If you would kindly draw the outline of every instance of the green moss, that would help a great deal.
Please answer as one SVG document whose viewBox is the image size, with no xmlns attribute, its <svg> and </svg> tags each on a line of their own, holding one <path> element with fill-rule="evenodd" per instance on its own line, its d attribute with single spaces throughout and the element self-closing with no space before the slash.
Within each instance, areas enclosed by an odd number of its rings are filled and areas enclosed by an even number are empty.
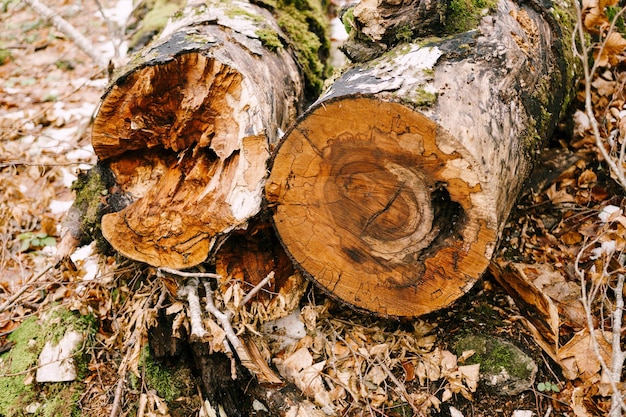
<svg viewBox="0 0 626 417">
<path fill-rule="evenodd" d="M 305 79 L 306 92 L 309 98 L 317 98 L 322 88 L 324 79 L 330 75 L 330 67 L 326 64 L 330 54 L 330 43 L 328 37 L 328 31 L 326 15 L 328 4 L 327 0 L 258 0 L 254 3 L 265 8 L 273 14 L 280 28 L 287 37 L 288 44 L 294 51 L 298 62 L 303 72 Z M 267 43 L 271 46 L 277 46 L 275 40 L 270 38 Z"/>
<path fill-rule="evenodd" d="M 80 231 L 82 235 L 81 244 L 85 244 L 97 239 L 101 236 L 100 222 L 102 214 L 101 215 L 102 197 L 108 193 L 107 181 L 104 176 L 101 167 L 98 165 L 88 171 L 79 173 L 78 178 L 72 185 L 71 188 L 75 193 L 75 199 L 72 209 L 79 215 Z"/>
<path fill-rule="evenodd" d="M 329 56 L 330 47 L 324 15 L 321 4 L 315 1 L 299 0 L 281 0 L 275 12 L 279 26 L 289 38 L 291 46 L 294 50 L 305 77 L 306 92 L 311 96 L 317 97 L 321 91 L 324 79 L 329 75 L 330 69 L 326 62 Z"/>
<path fill-rule="evenodd" d="M 159 396 L 169 403 L 183 395 L 183 384 L 184 378 L 177 374 L 180 372 L 184 372 L 184 368 L 176 368 L 172 371 L 166 366 L 155 361 L 150 354 L 149 348 L 147 345 L 142 352 L 142 362 L 145 372 L 145 381 L 148 386 L 156 391 Z"/>
<path fill-rule="evenodd" d="M 520 359 L 520 351 L 510 343 L 506 343 L 495 338 L 482 336 L 468 335 L 458 340 L 454 346 L 455 353 L 459 355 L 466 351 L 472 350 L 476 353 L 465 362 L 468 364 L 480 364 L 482 374 L 498 374 L 505 370 L 510 375 L 516 378 L 523 379 L 529 378 L 532 374 L 532 370 L 525 361 Z"/>
<path fill-rule="evenodd" d="M 93 316 L 81 316 L 62 307 L 57 307 L 46 315 L 43 323 L 36 317 L 32 317 L 26 320 L 12 333 L 8 337 L 8 341 L 15 344 L 11 349 L 0 356 L 0 375 L 5 375 L 0 378 L 0 415 L 19 415 L 24 414 L 22 410 L 30 403 L 39 402 L 43 405 L 37 410 L 37 415 L 48 417 L 69 417 L 76 412 L 78 400 L 83 388 L 83 384 L 79 382 L 46 384 L 36 390 L 33 384 L 24 385 L 26 377 L 33 375 L 39 356 L 44 345 L 48 341 L 58 342 L 69 328 L 87 334 L 88 341 L 95 333 L 96 329 Z M 85 352 L 78 353 L 73 357 L 79 371 L 82 366 L 85 370 L 89 361 Z"/>
<path fill-rule="evenodd" d="M 165 26 L 169 18 L 177 14 L 184 3 L 182 0 L 146 0 L 140 5 L 144 7 L 137 7 L 136 10 L 142 10 L 147 13 L 143 17 L 139 16 L 140 25 L 132 36 L 130 42 L 129 46 L 133 48 L 147 43 L 147 40 L 159 33 Z"/>
<path fill-rule="evenodd" d="M 10 50 L 2 48 L 0 48 L 0 66 L 5 64 L 11 60 L 12 55 Z"/>
<path fill-rule="evenodd" d="M 84 384 L 74 382 L 72 383 L 60 383 L 46 384 L 45 395 L 45 401 L 39 409 L 37 415 L 44 417 L 71 417 L 80 415 L 80 410 L 78 405 L 81 395 L 84 391 Z"/>
<path fill-rule="evenodd" d="M 341 20 L 346 31 L 346 33 L 350 34 L 354 27 L 354 7 L 351 7 L 341 15 Z"/>
<path fill-rule="evenodd" d="M 582 67 L 579 63 L 579 59 L 574 53 L 574 49 L 571 44 L 572 36 L 577 24 L 577 19 L 574 8 L 570 0 L 558 0 L 553 2 L 550 12 L 563 32 L 555 40 L 560 43 L 559 48 L 563 56 L 564 69 L 560 71 L 563 82 L 559 83 L 565 87 L 565 96 L 558 117 L 560 118 L 566 115 L 575 96 L 575 85 L 576 81 L 579 77 Z"/>
<path fill-rule="evenodd" d="M 261 41 L 264 46 L 271 51 L 275 51 L 283 47 L 281 40 L 276 32 L 268 28 L 264 29 L 260 29 L 255 32 Z"/>
<path fill-rule="evenodd" d="M 240 16 L 244 16 L 254 22 L 264 22 L 262 17 L 240 7 L 229 6 L 226 10 L 225 13 L 228 17 L 233 18 Z"/>
<path fill-rule="evenodd" d="M 451 0 L 448 6 L 446 14 L 446 26 L 445 30 L 447 34 L 451 34 L 464 32 L 477 28 L 482 17 L 490 13 L 494 12 L 497 6 L 497 0 Z"/>
<path fill-rule="evenodd" d="M 413 98 L 413 104 L 419 107 L 429 107 L 433 105 L 437 100 L 437 94 L 435 93 L 429 92 L 423 89 L 418 89 L 415 94 Z"/>
<path fill-rule="evenodd" d="M 616 17 L 621 10 L 621 7 L 615 6 L 607 6 L 605 10 L 606 15 L 611 23 L 615 18 L 615 28 L 624 35 L 626 32 L 626 27 L 624 19 L 623 14 Z"/>
<path fill-rule="evenodd" d="M 398 42 L 409 42 L 412 40 L 413 36 L 413 31 L 410 26 L 406 26 L 400 27 L 395 34 L 395 37 Z"/>
<path fill-rule="evenodd" d="M 25 385 L 24 382 L 27 375 L 27 371 L 35 365 L 39 354 L 43 346 L 43 342 L 41 338 L 42 329 L 36 317 L 31 317 L 23 322 L 15 331 L 8 336 L 8 342 L 16 343 L 11 350 L 1 355 L 0 356 L 0 375 L 9 375 L 0 378 L 0 415 L 11 415 L 17 412 L 20 404 L 28 404 L 35 396 L 32 385 L 33 384 Z"/>
</svg>

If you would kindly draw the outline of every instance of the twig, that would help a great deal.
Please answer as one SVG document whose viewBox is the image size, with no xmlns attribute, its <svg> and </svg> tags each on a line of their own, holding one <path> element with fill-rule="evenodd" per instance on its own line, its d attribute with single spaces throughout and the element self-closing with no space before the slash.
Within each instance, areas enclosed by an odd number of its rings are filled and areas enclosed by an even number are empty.
<svg viewBox="0 0 626 417">
<path fill-rule="evenodd" d="M 275 274 L 272 270 L 265 278 L 258 283 L 255 287 L 250 290 L 242 300 L 240 304 L 242 306 L 247 304 L 259 291 L 273 279 Z"/>
<path fill-rule="evenodd" d="M 621 340 L 622 318 L 624 306 L 623 293 L 625 275 L 621 273 L 617 273 L 617 283 L 613 291 L 614 291 L 616 302 L 613 311 L 612 336 L 611 378 L 611 381 L 618 383 L 621 381 L 621 377 L 624 360 L 624 353 L 621 349 Z M 622 412 L 624 405 L 622 394 L 619 390 L 613 389 L 611 404 L 611 409 L 609 415 L 612 417 L 618 417 L 622 416 Z"/>
<path fill-rule="evenodd" d="M 590 336 L 592 342 L 591 345 L 593 352 L 600 364 L 603 371 L 609 373 L 611 376 L 608 381 L 611 386 L 612 392 L 612 397 L 611 412 L 613 413 L 616 407 L 618 411 L 617 414 L 609 414 L 613 417 L 622 415 L 620 410 L 626 410 L 626 405 L 624 402 L 617 384 L 620 380 L 621 376 L 621 371 L 617 376 L 617 382 L 613 377 L 613 370 L 607 364 L 600 351 L 599 343 L 596 336 L 593 321 L 592 310 L 591 305 L 593 301 L 593 297 L 589 296 L 586 286 L 585 272 L 579 269 L 582 254 L 588 245 L 580 250 L 576 258 L 575 265 L 575 271 L 581 281 L 581 301 L 585 311 L 585 315 Z M 622 313 L 620 308 L 619 316 L 620 322 L 619 330 L 621 333 L 621 317 Z M 619 355 L 622 357 L 623 364 L 623 354 L 620 348 L 618 348 Z M 620 291 L 623 290 L 624 283 L 622 278 Z M 622 299 L 621 303 L 623 309 L 623 297 L 621 293 L 618 297 Z M 620 338 L 618 336 L 618 347 Z M 613 356 L 617 352 L 612 352 Z M 613 327 L 614 332 L 617 330 Z M 616 342 L 612 339 L 612 343 Z M 615 321 L 612 326 L 615 326 Z"/>
<path fill-rule="evenodd" d="M 137 417 L 143 417 L 145 413 L 145 409 L 147 404 L 148 399 L 146 393 L 141 393 L 139 401 L 138 408 Z"/>
<path fill-rule="evenodd" d="M 216 318 L 225 332 L 227 338 L 231 345 L 237 353 L 242 362 L 250 359 L 247 353 L 247 350 L 235 332 L 231 324 L 232 314 L 229 310 L 225 313 L 216 308 L 213 299 L 213 291 L 210 286 L 210 283 L 205 281 L 204 284 L 206 296 L 206 310 Z M 240 305 L 244 305 L 252 299 L 274 276 L 274 272 L 272 271 L 244 297 Z"/>
<path fill-rule="evenodd" d="M 389 378 L 396 386 L 399 394 L 402 399 L 412 408 L 415 413 L 421 414 L 421 411 L 419 409 L 410 398 L 406 389 L 406 386 L 399 381 L 396 377 L 390 370 L 386 364 L 379 359 L 377 361 Z"/>
<path fill-rule="evenodd" d="M 202 311 L 197 290 L 199 282 L 198 277 L 194 277 L 189 280 L 185 286 L 181 288 L 180 294 L 187 297 L 189 308 L 189 315 L 191 326 L 191 336 L 201 340 L 208 334 L 202 323 Z"/>
<path fill-rule="evenodd" d="M 574 0 L 577 17 L 577 26 L 575 31 L 578 35 L 578 39 L 581 50 L 579 51 L 575 41 L 573 45 L 574 51 L 582 63 L 583 69 L 585 96 L 585 112 L 590 122 L 597 147 L 610 169 L 615 175 L 622 188 L 626 189 L 626 176 L 622 166 L 618 167 L 614 160 L 604 147 L 605 143 L 600 133 L 598 121 L 595 117 L 591 100 L 592 96 L 591 90 L 593 78 L 599 67 L 597 59 L 590 68 L 589 66 L 590 48 L 587 43 L 586 34 L 583 26 L 582 13 L 579 2 Z M 600 45 L 598 55 L 600 57 L 606 46 L 606 42 L 613 31 L 618 18 L 626 12 L 626 8 L 622 8 L 613 19 L 607 32 L 604 40 Z"/>
<path fill-rule="evenodd" d="M 205 310 L 210 314 L 215 317 L 224 332 L 229 343 L 224 343 L 224 348 L 227 354 L 231 359 L 231 377 L 236 380 L 236 366 L 232 352 L 234 350 L 242 364 L 247 368 L 253 370 L 257 368 L 251 359 L 246 346 L 237 335 L 233 327 L 231 322 L 233 314 L 231 311 L 223 312 L 216 307 L 213 297 L 213 291 L 209 281 L 203 280 L 202 282 L 205 289 Z M 191 335 L 201 339 L 208 333 L 205 329 L 202 323 L 202 313 L 199 300 L 198 292 L 199 278 L 205 278 L 220 279 L 221 275 L 213 273 L 189 272 L 184 272 L 168 268 L 162 267 L 157 270 L 157 275 L 165 272 L 171 274 L 189 278 L 186 285 L 182 287 L 179 292 L 182 296 L 186 296 L 188 300 L 189 310 L 189 317 L 191 324 Z M 251 290 L 246 295 L 238 307 L 245 305 L 275 276 L 273 270 Z"/>
<path fill-rule="evenodd" d="M 188 278 L 207 278 L 220 279 L 221 275 L 214 273 L 190 272 L 185 272 L 165 267 L 160 267 L 157 271 L 157 275 L 159 271 L 166 272 L 170 274 Z"/>
<path fill-rule="evenodd" d="M 28 281 L 23 284 L 19 290 L 0 306 L 0 313 L 4 312 L 7 309 L 30 287 L 30 285 L 37 281 L 49 271 L 54 266 L 50 265 L 37 275 L 33 275 Z"/>
<path fill-rule="evenodd" d="M 74 27 L 57 13 L 43 4 L 38 0 L 24 0 L 30 7 L 44 19 L 50 21 L 52 25 L 73 41 L 78 47 L 82 51 L 92 59 L 96 65 L 102 68 L 107 68 L 108 64 L 108 60 L 102 55 L 97 53 L 92 43 L 86 38 Z"/>
<path fill-rule="evenodd" d="M 121 399 L 123 392 L 124 381 L 124 377 L 122 375 L 118 381 L 116 388 L 115 393 L 114 401 L 112 407 L 109 417 L 116 417 L 119 413 L 121 405 Z"/>
<path fill-rule="evenodd" d="M 575 270 L 581 281 L 581 299 L 584 309 L 588 328 L 592 342 L 592 349 L 601 366 L 603 372 L 609 375 L 609 382 L 612 392 L 609 416 L 614 417 L 621 416 L 626 407 L 622 394 L 617 385 L 621 381 L 621 377 L 625 356 L 620 343 L 621 339 L 624 302 L 623 297 L 623 290 L 625 278 L 624 273 L 617 273 L 617 282 L 613 290 L 615 298 L 615 304 L 611 313 L 612 317 L 612 350 L 610 367 L 606 362 L 601 354 L 592 315 L 592 304 L 601 290 L 600 286 L 592 284 L 588 292 L 584 272 L 579 269 L 582 253 L 591 246 L 586 244 L 578 253 L 575 263 Z M 578 1 L 574 1 L 577 17 L 577 26 L 575 32 L 579 43 L 573 42 L 573 50 L 581 61 L 584 74 L 585 112 L 590 122 L 597 147 L 600 153 L 621 186 L 626 190 L 626 175 L 623 164 L 626 152 L 626 137 L 624 137 L 624 129 L 621 123 L 619 130 L 623 140 L 616 159 L 605 149 L 606 139 L 602 138 L 591 100 L 592 96 L 591 90 L 593 79 L 599 67 L 599 60 L 595 60 L 591 66 L 589 62 L 591 48 L 587 42 L 581 7 Z M 614 31 L 617 20 L 626 12 L 626 8 L 622 8 L 613 18 L 608 29 L 603 34 L 601 29 L 600 35 L 605 37 L 599 45 L 598 56 L 601 56 L 607 45 L 607 40 Z M 608 270 L 608 260 L 606 260 L 601 274 L 603 278 L 610 278 L 611 274 Z M 626 263 L 626 259 L 623 255 L 619 260 L 622 266 Z M 609 144 L 612 150 L 614 144 Z"/>
</svg>

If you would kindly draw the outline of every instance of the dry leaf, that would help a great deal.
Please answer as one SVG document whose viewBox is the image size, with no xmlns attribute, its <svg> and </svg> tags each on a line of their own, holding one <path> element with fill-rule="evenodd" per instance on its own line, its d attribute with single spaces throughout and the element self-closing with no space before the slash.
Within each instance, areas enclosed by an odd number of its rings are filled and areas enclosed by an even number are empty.
<svg viewBox="0 0 626 417">
<path fill-rule="evenodd" d="M 468 387 L 471 392 L 475 392 L 477 388 L 478 383 L 480 374 L 480 364 L 476 364 L 470 365 L 459 366 L 459 370 L 462 376 L 462 379 L 465 385 Z"/>
<path fill-rule="evenodd" d="M 559 349 L 557 353 L 562 370 L 565 377 L 572 380 L 578 378 L 584 381 L 587 381 L 596 376 L 598 376 L 601 369 L 600 363 L 594 352 L 592 344 L 593 342 L 589 330 L 585 328 L 574 335 L 574 336 L 569 342 Z M 610 333 L 597 329 L 594 331 L 599 347 L 599 351 L 606 363 L 610 363 L 611 351 L 612 351 L 610 341 L 611 337 Z"/>
<path fill-rule="evenodd" d="M 574 196 L 567 192 L 568 191 L 564 188 L 557 190 L 557 186 L 554 182 L 546 192 L 546 195 L 550 200 L 553 204 L 570 203 L 576 201 Z"/>
<path fill-rule="evenodd" d="M 585 394 L 585 390 L 583 386 L 574 388 L 572 393 L 570 405 L 573 412 L 576 417 L 593 417 L 588 411 L 584 404 L 585 398 L 586 398 Z"/>
<path fill-rule="evenodd" d="M 304 395 L 314 398 L 318 404 L 326 408 L 333 408 L 330 394 L 324 386 L 321 374 L 325 366 L 326 361 L 323 361 L 313 364 L 313 358 L 310 352 L 305 348 L 301 348 L 283 361 L 277 361 L 276 366 L 281 375 L 293 383 L 301 390 Z"/>
<path fill-rule="evenodd" d="M 604 67 L 610 64 L 614 67 L 619 61 L 616 56 L 620 54 L 626 49 L 626 41 L 620 33 L 616 32 L 611 32 L 607 37 L 604 43 L 604 48 L 597 51 L 601 54 L 595 57 L 598 66 Z"/>
<path fill-rule="evenodd" d="M 617 83 L 614 81 L 608 81 L 598 76 L 592 83 L 592 85 L 596 90 L 599 95 L 605 96 L 609 97 L 613 95 L 615 91 Z"/>
</svg>

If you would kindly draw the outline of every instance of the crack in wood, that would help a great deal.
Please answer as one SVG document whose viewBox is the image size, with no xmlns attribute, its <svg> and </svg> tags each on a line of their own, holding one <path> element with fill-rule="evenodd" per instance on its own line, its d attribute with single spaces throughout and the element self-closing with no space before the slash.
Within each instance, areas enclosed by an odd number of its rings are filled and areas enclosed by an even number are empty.
<svg viewBox="0 0 626 417">
<path fill-rule="evenodd" d="M 405 182 L 401 182 L 398 187 L 394 194 L 385 206 L 379 211 L 373 214 L 366 222 L 361 232 L 360 236 L 363 236 L 371 224 L 381 215 L 388 210 L 389 210 L 402 191 L 404 187 Z"/>
</svg>

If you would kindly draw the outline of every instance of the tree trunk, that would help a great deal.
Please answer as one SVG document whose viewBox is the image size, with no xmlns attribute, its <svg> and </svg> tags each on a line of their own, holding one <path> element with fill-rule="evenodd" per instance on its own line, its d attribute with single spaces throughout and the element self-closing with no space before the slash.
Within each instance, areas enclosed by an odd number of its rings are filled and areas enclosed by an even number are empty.
<svg viewBox="0 0 626 417">
<path fill-rule="evenodd" d="M 322 24 L 312 16 L 321 12 L 321 6 L 301 1 L 300 8 L 272 9 L 272 13 L 263 7 L 242 1 L 216 2 L 208 4 L 189 4 L 169 22 L 155 42 L 134 57 L 130 64 L 116 74 L 103 99 L 94 123 L 92 139 L 94 149 L 99 159 L 107 162 L 114 174 L 117 188 L 133 201 L 121 211 L 102 216 L 102 234 L 116 250 L 127 257 L 153 265 L 182 269 L 203 262 L 220 237 L 235 229 L 245 227 L 248 220 L 260 210 L 270 150 L 304 105 L 307 93 L 313 95 L 321 83 L 327 51 Z M 310 42 L 306 46 L 291 47 L 294 33 Z M 289 21 L 286 34 L 278 21 Z"/>
<path fill-rule="evenodd" d="M 502 0 L 493 7 L 494 15 L 482 18 L 479 28 L 450 37 L 397 46 L 366 64 L 356 65 L 342 74 L 286 135 L 275 153 L 265 192 L 281 242 L 299 267 L 329 293 L 358 308 L 388 316 L 418 316 L 447 306 L 470 289 L 487 267 L 505 221 L 540 149 L 555 127 L 570 98 L 575 77 L 570 42 L 574 20 L 565 19 L 572 10 L 555 7 L 549 12 L 539 4 L 520 5 L 508 0 Z"/>
</svg>

